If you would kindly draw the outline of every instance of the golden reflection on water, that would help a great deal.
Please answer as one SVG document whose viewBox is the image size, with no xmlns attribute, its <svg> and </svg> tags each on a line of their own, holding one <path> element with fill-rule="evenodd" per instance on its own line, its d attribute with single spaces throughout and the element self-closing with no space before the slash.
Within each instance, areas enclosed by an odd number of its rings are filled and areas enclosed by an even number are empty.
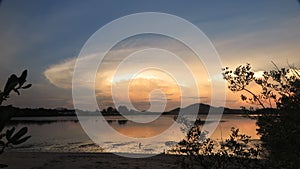
<svg viewBox="0 0 300 169">
<path fill-rule="evenodd" d="M 115 116 L 105 117 L 107 122 L 117 131 L 122 134 L 130 137 L 139 138 L 149 138 L 161 134 L 162 137 L 154 138 L 148 141 L 142 142 L 142 149 L 139 148 L 139 144 L 143 140 L 133 141 L 126 138 L 121 140 L 114 136 L 114 133 L 105 130 L 99 131 L 99 135 L 102 140 L 98 145 L 91 140 L 82 128 L 78 122 L 70 121 L 67 120 L 77 120 L 73 117 L 41 117 L 19 118 L 19 120 L 25 124 L 20 123 L 17 127 L 17 130 L 25 125 L 28 127 L 29 134 L 33 137 L 21 146 L 23 146 L 23 151 L 32 151 L 77 152 L 81 151 L 86 152 L 98 152 L 104 150 L 107 152 L 146 153 L 160 153 L 165 149 L 172 148 L 165 143 L 176 143 L 184 138 L 185 134 L 181 132 L 170 132 L 162 133 L 166 130 L 174 123 L 174 116 L 169 115 L 165 115 L 150 123 L 143 124 L 130 121 L 121 116 Z M 223 115 L 221 124 L 220 122 L 217 128 L 212 135 L 212 139 L 221 141 L 221 137 L 224 141 L 229 136 L 231 127 L 239 128 L 242 133 L 249 135 L 254 139 L 260 139 L 256 134 L 256 128 L 255 121 L 238 115 Z M 87 118 L 89 124 L 93 125 L 101 122 L 92 117 Z M 30 123 L 24 123 L 29 120 L 36 120 L 44 122 L 42 124 L 34 122 Z M 200 118 L 204 120 L 206 116 L 200 116 Z M 68 121 L 58 121 L 59 119 L 66 120 Z M 47 120 L 53 120 L 50 122 Z"/>
<path fill-rule="evenodd" d="M 135 138 L 146 138 L 155 136 L 160 134 L 169 128 L 174 122 L 174 116 L 164 115 L 155 120 L 150 123 L 137 123 L 132 121 L 128 121 L 121 117 L 106 117 L 109 123 L 115 130 L 124 135 Z M 221 121 L 212 135 L 211 138 L 217 140 L 224 140 L 228 138 L 231 132 L 231 127 L 239 128 L 241 133 L 251 136 L 252 139 L 257 139 L 261 138 L 257 134 L 256 130 L 257 128 L 256 121 L 239 115 L 224 115 Z M 184 133 L 179 134 L 177 133 L 173 133 L 178 135 L 178 139 L 182 139 L 184 137 Z M 201 119 L 205 119 L 205 116 L 200 116 Z M 147 118 L 147 115 L 144 117 Z"/>
</svg>

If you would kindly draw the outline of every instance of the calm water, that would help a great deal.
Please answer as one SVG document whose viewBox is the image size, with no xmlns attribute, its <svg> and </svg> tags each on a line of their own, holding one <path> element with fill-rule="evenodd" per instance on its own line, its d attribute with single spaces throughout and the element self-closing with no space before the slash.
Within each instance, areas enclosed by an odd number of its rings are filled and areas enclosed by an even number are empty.
<svg viewBox="0 0 300 169">
<path fill-rule="evenodd" d="M 18 128 L 26 125 L 29 129 L 29 133 L 32 137 L 27 142 L 10 151 L 40 151 L 63 152 L 114 152 L 137 153 L 160 153 L 168 149 L 177 142 L 183 138 L 185 134 L 181 132 L 171 133 L 164 135 L 160 140 L 154 139 L 143 142 L 140 142 L 136 140 L 126 139 L 117 139 L 109 131 L 99 131 L 98 135 L 102 138 L 99 145 L 94 144 L 91 140 L 85 133 L 80 124 L 75 117 L 32 117 L 30 118 L 15 118 L 12 125 Z M 161 133 L 170 127 L 174 122 L 174 116 L 162 116 L 153 122 L 147 124 L 135 123 L 131 121 L 128 121 L 121 117 L 112 116 L 114 117 L 106 117 L 108 123 L 117 131 L 123 135 L 136 138 L 151 138 Z M 249 135 L 254 139 L 260 139 L 256 134 L 256 129 L 255 120 L 252 120 L 239 115 L 223 115 L 222 121 L 219 123 L 217 128 L 212 135 L 211 138 L 218 140 L 225 140 L 229 135 L 231 127 L 239 128 L 242 133 Z M 89 119 L 90 124 L 99 123 L 96 119 Z M 200 116 L 201 119 L 205 119 L 205 116 Z M 151 116 L 142 116 L 146 118 Z M 216 123 L 212 121 L 211 124 Z"/>
</svg>

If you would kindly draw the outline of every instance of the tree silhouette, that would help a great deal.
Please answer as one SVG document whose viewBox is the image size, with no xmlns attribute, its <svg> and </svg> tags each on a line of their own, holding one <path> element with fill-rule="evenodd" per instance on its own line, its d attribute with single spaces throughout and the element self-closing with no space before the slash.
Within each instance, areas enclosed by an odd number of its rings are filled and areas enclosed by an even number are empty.
<svg viewBox="0 0 300 169">
<path fill-rule="evenodd" d="M 249 64 L 238 66 L 235 70 L 231 70 L 227 67 L 223 69 L 223 76 L 226 81 L 227 79 L 229 89 L 234 92 L 241 92 L 241 99 L 248 103 L 261 106 L 261 108 L 256 110 L 251 106 L 247 111 L 255 111 L 261 114 L 257 119 L 257 124 L 259 127 L 258 132 L 261 136 L 264 148 L 268 151 L 269 165 L 270 168 L 281 168 L 286 169 L 299 168 L 300 164 L 300 154 L 297 147 L 300 145 L 300 116 L 299 112 L 300 108 L 300 79 L 299 70 L 289 64 L 289 68 L 278 68 L 274 63 L 274 70 L 266 71 L 264 72 L 262 77 L 255 77 L 250 65 Z M 256 89 L 260 89 L 259 93 L 252 91 L 248 88 L 250 84 L 258 85 Z M 244 95 L 248 92 L 248 96 Z M 275 107 L 272 106 L 274 102 Z"/>
</svg>

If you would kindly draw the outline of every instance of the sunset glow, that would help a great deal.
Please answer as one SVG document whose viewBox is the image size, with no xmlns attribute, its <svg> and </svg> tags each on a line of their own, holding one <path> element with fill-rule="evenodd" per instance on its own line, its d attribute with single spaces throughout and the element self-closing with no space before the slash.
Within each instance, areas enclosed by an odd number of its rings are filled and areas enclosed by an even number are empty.
<svg viewBox="0 0 300 169">
<path fill-rule="evenodd" d="M 81 11 L 80 5 L 71 4 L 64 7 L 63 11 L 50 14 L 39 13 L 40 18 L 36 18 L 36 23 L 48 23 L 33 25 L 29 18 L 23 18 L 16 12 L 8 12 L 17 9 L 23 9 L 17 3 L 2 3 L 0 14 L 10 13 L 12 19 L 0 15 L 2 24 L 0 34 L 3 42 L 1 46 L 2 55 L 1 59 L 2 71 L 1 81 L 5 81 L 7 75 L 13 72 L 12 67 L 30 67 L 31 77 L 36 85 L 30 92 L 35 94 L 24 93 L 24 97 L 29 99 L 12 99 L 8 103 L 23 107 L 72 107 L 71 91 L 74 66 L 80 49 L 89 36 L 106 23 L 119 17 L 99 13 L 93 16 L 99 23 L 92 19 L 87 23 L 78 26 L 77 21 L 71 18 L 68 25 L 63 18 L 69 16 L 68 11 Z M 206 3 L 210 8 L 201 9 L 203 5 L 189 5 L 190 12 L 183 12 L 177 9 L 171 10 L 176 14 L 190 21 L 201 29 L 210 39 L 218 52 L 224 67 L 228 66 L 233 68 L 242 64 L 251 63 L 258 76 L 261 76 L 262 72 L 273 68 L 272 60 L 279 67 L 286 67 L 288 62 L 299 66 L 298 56 L 300 52 L 298 46 L 300 37 L 299 28 L 300 21 L 298 5 L 296 2 L 290 3 L 277 2 L 262 2 L 257 4 L 245 5 L 238 3 L 234 4 L 236 11 L 232 14 L 218 4 Z M 130 88 L 130 98 L 134 104 L 143 102 L 139 109 L 146 110 L 149 106 L 149 92 L 157 87 L 163 91 L 168 101 L 166 109 L 177 108 L 182 98 L 179 89 L 188 96 L 182 105 L 186 105 L 196 102 L 195 98 L 199 97 L 201 102 L 210 104 L 211 92 L 211 79 L 218 79 L 221 83 L 222 79 L 220 74 L 209 77 L 206 68 L 201 61 L 197 60 L 192 52 L 188 48 L 172 38 L 156 35 L 147 34 L 132 37 L 121 42 L 112 48 L 103 61 L 96 77 L 95 91 L 100 107 L 114 106 L 111 101 L 111 90 L 112 84 L 119 87 L 128 82 L 129 77 L 135 75 L 137 68 L 145 67 L 144 63 L 159 63 L 169 69 L 172 74 L 176 74 L 177 78 L 176 84 L 169 78 L 163 78 L 168 75 L 148 74 L 141 74 L 133 80 Z M 178 58 L 173 57 L 172 54 L 177 55 L 190 69 L 198 86 L 198 93 L 190 86 L 193 82 L 188 79 Z M 227 91 L 226 106 L 236 108 L 242 105 L 239 96 Z M 128 56 L 130 56 L 119 72 L 115 74 L 120 61 Z M 22 35 L 29 35 L 32 30 L 36 30 L 32 38 L 18 38 Z M 23 10 L 27 15 L 34 16 L 35 10 Z M 162 49 L 166 51 L 142 51 L 147 48 Z M 92 75 L 88 74 L 81 77 L 83 82 Z M 129 14 L 123 11 L 118 16 Z M 106 19 L 98 20 L 105 15 Z M 16 28 L 11 30 L 8 25 Z M 84 18 L 84 12 L 79 15 Z M 200 12 L 195 15 L 192 11 Z M 55 45 L 58 41 L 63 44 Z M 19 44 L 26 44 L 22 48 Z M 26 100 L 33 100 L 34 104 Z M 276 13 L 270 11 L 282 11 Z M 86 87 L 92 87 L 91 83 Z M 24 22 L 25 26 L 19 25 Z M 162 4 L 162 9 L 166 7 Z M 57 25 L 62 25 L 58 29 Z M 239 17 L 230 17 L 234 15 Z"/>
</svg>

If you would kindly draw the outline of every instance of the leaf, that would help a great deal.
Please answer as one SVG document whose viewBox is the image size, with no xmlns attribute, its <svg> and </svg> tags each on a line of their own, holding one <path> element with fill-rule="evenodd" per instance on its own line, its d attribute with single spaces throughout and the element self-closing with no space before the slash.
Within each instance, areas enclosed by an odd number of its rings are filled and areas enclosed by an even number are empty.
<svg viewBox="0 0 300 169">
<path fill-rule="evenodd" d="M 10 140 L 7 140 L 11 143 L 12 143 L 18 140 L 27 133 L 28 129 L 27 127 L 23 127 L 23 128 L 19 130 L 16 134 L 12 136 Z"/>
<path fill-rule="evenodd" d="M 248 99 L 247 98 L 245 95 L 241 95 L 241 99 L 244 101 Z"/>
<path fill-rule="evenodd" d="M 15 127 L 12 128 L 7 130 L 6 133 L 6 139 L 9 140 L 10 140 L 11 137 L 15 130 Z"/>
<path fill-rule="evenodd" d="M 19 78 L 19 82 L 25 82 L 26 80 L 27 74 L 27 70 L 24 70 Z"/>
<path fill-rule="evenodd" d="M 26 141 L 30 138 L 31 138 L 31 136 L 27 136 L 19 140 L 17 140 L 11 143 L 14 145 L 17 145 L 25 142 Z"/>
<path fill-rule="evenodd" d="M 19 95 L 20 95 L 20 91 L 19 93 L 18 89 L 13 89 L 14 93 L 15 92 Z"/>
<path fill-rule="evenodd" d="M 22 87 L 22 89 L 26 89 L 31 87 L 33 85 L 31 84 L 27 84 L 27 85 Z"/>
<path fill-rule="evenodd" d="M 8 78 L 8 79 L 4 88 L 4 91 L 3 92 L 8 95 L 11 90 L 13 90 L 18 83 L 18 79 L 16 75 L 14 74 L 12 75 Z"/>
</svg>

